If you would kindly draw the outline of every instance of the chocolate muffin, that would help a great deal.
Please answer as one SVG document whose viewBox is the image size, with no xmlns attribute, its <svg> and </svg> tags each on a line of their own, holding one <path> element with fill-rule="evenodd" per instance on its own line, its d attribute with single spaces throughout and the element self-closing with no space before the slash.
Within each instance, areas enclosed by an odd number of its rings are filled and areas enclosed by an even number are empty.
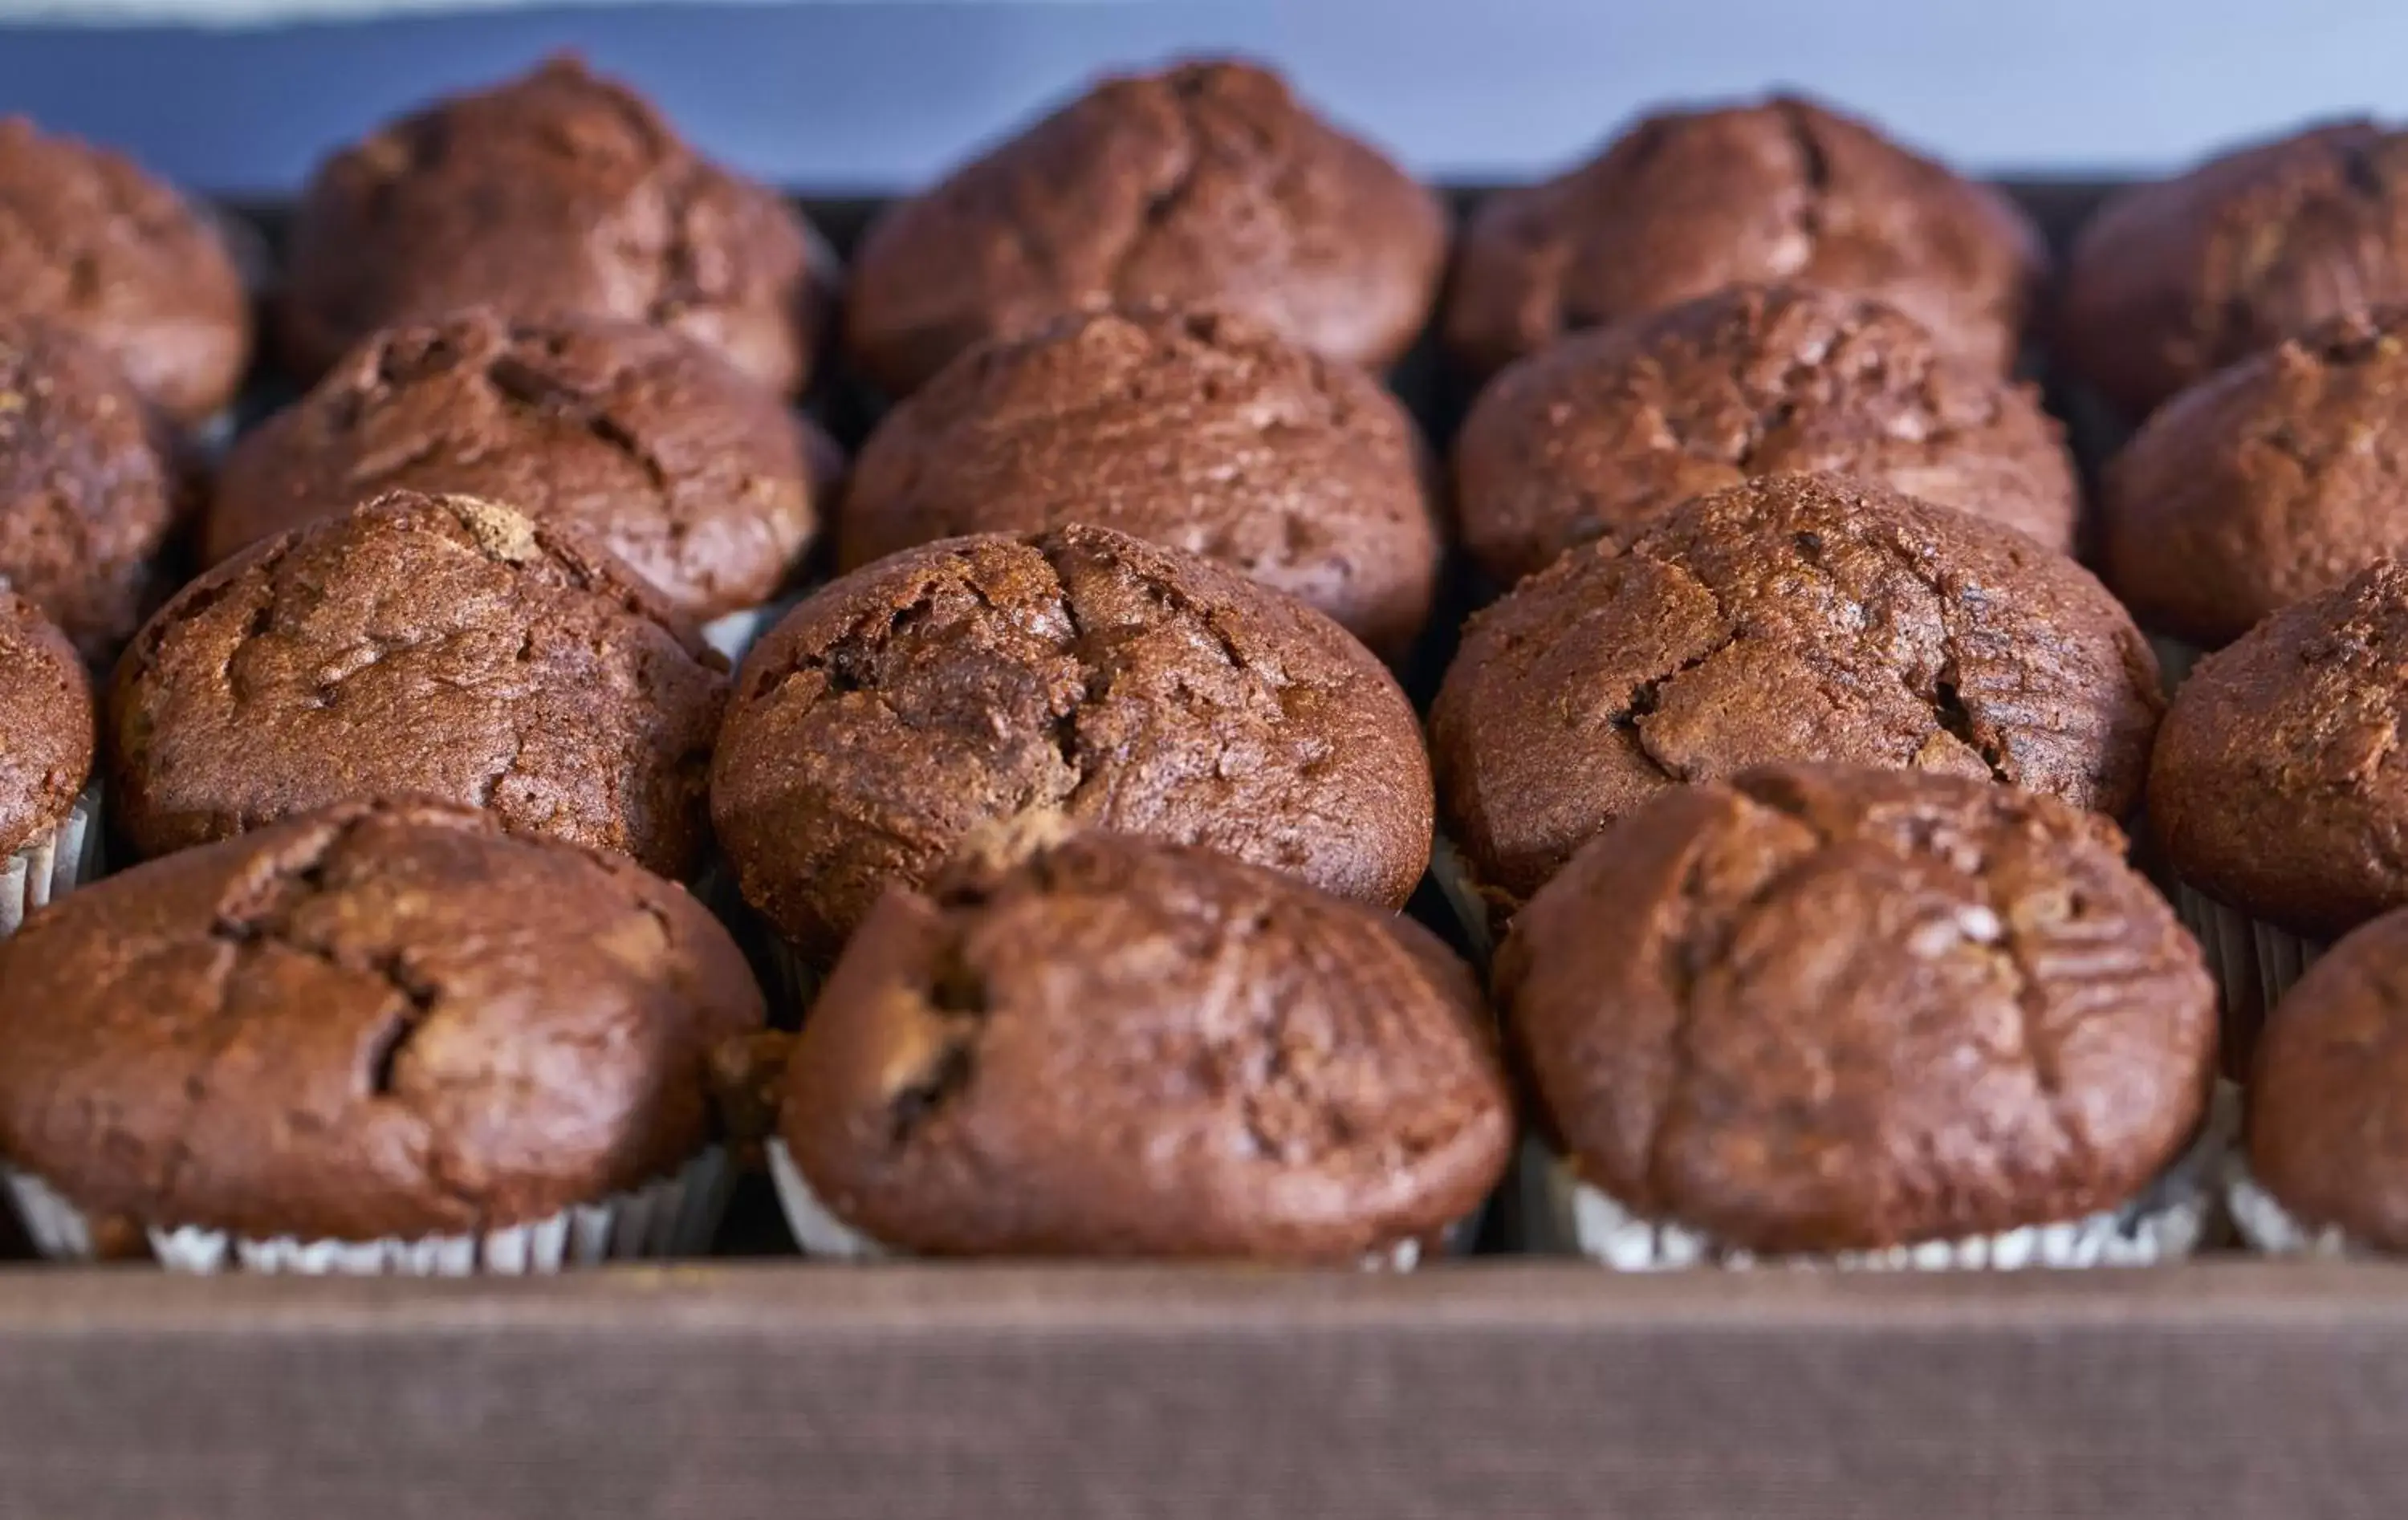
<svg viewBox="0 0 2408 1520">
<path fill-rule="evenodd" d="M 923 882 L 976 825 L 1053 807 L 1081 822 L 1206 847 L 1296 873 L 1340 895 L 1391 908 L 1404 903 L 1427 865 L 1432 809 L 1429 773 L 1413 713 L 1393 679 L 1369 652 L 1320 615 L 1222 566 L 1108 529 L 1076 524 L 1038 534 L 951 539 L 882 560 L 812 595 L 758 644 L 741 669 L 712 767 L 711 804 L 719 838 L 747 898 L 810 959 L 825 961 L 888 887 Z"/>
<path fill-rule="evenodd" d="M 1320 357 L 1250 319 L 1155 306 L 1065 317 L 1025 338 L 992 340 L 966 352 L 890 414 L 869 440 L 844 499 L 839 554 L 848 568 L 939 538 L 981 532 L 1033 532 L 1083 521 L 1226 563 L 1318 609 L 1391 658 L 1406 651 L 1429 613 L 1441 550 L 1417 430 L 1406 410 L 1365 374 Z"/>
<path fill-rule="evenodd" d="M 2408 136 L 2361 120 L 2327 123 L 2227 153 L 2176 178 L 2124 191 L 2089 218 L 2074 240 L 2056 325 L 2054 351 L 2108 401 L 2134 419 L 2225 366 L 2342 312 L 2408 299 Z"/>
<path fill-rule="evenodd" d="M 201 844 L 338 801 L 410 794 L 486 807 L 509 829 L 625 853 L 664 876 L 691 877 L 707 849 L 706 768 L 727 688 L 724 663 L 632 571 L 572 529 L 476 498 L 398 493 L 258 545 L 187 587 L 141 632 L 118 669 L 110 704 L 112 792 L 122 835 L 146 857 Z"/>
<path fill-rule="evenodd" d="M 2202 648 L 2219 648 L 2279 608 L 2334 588 L 2381 556 L 2408 551 L 2408 507 L 2399 484 L 2408 467 L 2408 305 L 2339 318 L 2224 369 L 2165 404 L 2115 456 L 2106 473 L 2101 516 L 2102 573 L 2145 628 Z"/>
<path fill-rule="evenodd" d="M 2233 1217 L 2249 1243 L 2271 1254 L 2338 1255 L 2408 1252 L 2408 912 L 2391 911 L 2349 933 L 2312 968 L 2278 1006 L 2264 1033 L 2248 1091 L 2245 1166 L 2236 1169 L 2231 1196 Z"/>
<path fill-rule="evenodd" d="M 1412 922 L 1323 894 L 1292 878 L 1190 847 L 1100 832 L 1068 834 L 1052 814 L 986 839 L 920 891 L 884 896 L 847 948 L 792 1054 L 781 1115 L 780 1179 L 805 1249 L 956 1255 L 1218 1257 L 1408 1266 L 1479 1207 L 1507 1164 L 1514 1126 L 1487 1018 L 1468 968 Z"/>
<path fill-rule="evenodd" d="M 139 868 L 89 888 L 0 947 L 0 1148 L 47 1243 L 72 1247 L 73 1229 L 44 1231 L 64 1205 L 91 1235 L 115 1217 L 146 1228 L 168 1266 L 298 1270 L 521 1271 L 573 1256 L 661 1252 L 715 1134 L 706 1079 L 711 1051 L 762 1025 L 763 1001 L 727 933 L 684 892 L 617 858 L 513 837 L 471 810 L 410 803 L 347 804 Z M 550 1231 L 522 1227 L 575 1215 Z"/>
<path fill-rule="evenodd" d="M 170 538 L 178 526 L 186 492 L 172 441 L 110 356 L 77 335 L 44 319 L 0 316 L 0 581 L 43 608 L 92 664 L 106 664 L 173 586 Z"/>
<path fill-rule="evenodd" d="M 1509 915 L 1595 833 L 1662 791 L 1781 761 L 1829 760 L 1998 780 L 2116 817 L 2136 805 L 2161 701 L 2150 651 L 2119 607 L 2084 569 L 2010 529 L 1839 477 L 1790 476 L 1760 479 L 1688 502 L 1626 539 L 1575 548 L 1470 622 L 1430 714 L 1444 824 L 1492 911 Z"/>
<path fill-rule="evenodd" d="M 96 807 L 85 792 L 93 767 L 95 718 L 91 683 L 74 649 L 31 602 L 0 589 L 0 937 L 15 932 L 28 913 L 78 884 L 89 864 L 85 847 L 97 841 Z"/>
<path fill-rule="evenodd" d="M 1870 298 L 1804 286 L 1738 286 L 1561 341 L 1508 367 L 1483 391 L 1455 442 L 1457 509 L 1465 545 L 1490 575 L 1507 584 L 1549 564 L 1565 547 L 1635 530 L 1683 500 L 1755 476 L 1810 471 L 1840 471 L 2021 530 L 2049 549 L 2071 550 L 2076 536 L 2080 490 L 2057 424 L 2043 412 L 2036 391 L 1941 349 L 1919 323 Z"/>
<path fill-rule="evenodd" d="M 1443 268 L 1448 227 L 1440 200 L 1369 147 L 1321 121 L 1274 72 L 1242 63 L 1197 60 L 1151 75 L 1111 78 L 880 218 L 858 252 L 845 316 L 847 347 L 862 372 L 895 396 L 909 393 L 981 338 L 1023 334 L 1063 313 L 1095 305 L 1158 300 L 1240 312 L 1333 359 L 1376 367 L 1398 360 L 1422 329 Z"/>
<path fill-rule="evenodd" d="M 1580 1247 L 1616 1266 L 1662 1266 L 1746 1256 L 1865 1254 L 1858 1266 L 2007 1266 L 2153 1261 L 2196 1245 L 2214 1176 L 2203 1156 L 2166 1176 L 2201 1130 L 2216 1056 L 2214 995 L 2196 949 L 2162 899 L 2126 862 L 2115 826 L 2043 796 L 1956 777 L 1811 765 L 1773 767 L 1662 794 L 1584 848 L 1526 907 L 1498 957 L 1502 1011 L 1548 1134 L 1570 1160 L 1562 1191 Z"/>
<path fill-rule="evenodd" d="M 2276 613 L 2229 648 L 2202 661 L 2177 695 L 2158 734 L 2148 785 L 2149 819 L 2162 859 L 2200 901 L 2190 909 L 2233 1001 L 2252 1015 L 2278 999 L 2325 942 L 2386 911 L 2408 905 L 2408 771 L 2396 753 L 2400 714 L 2408 709 L 2408 567 L 2385 560 L 2336 590 Z"/>
<path fill-rule="evenodd" d="M 1999 373 L 2011 367 L 2045 261 L 2040 234 L 2008 199 L 1890 141 L 1871 126 L 1807 100 L 1783 96 L 1759 104 L 1652 114 L 1627 130 L 1589 162 L 1541 185 L 1503 192 L 1484 201 L 1466 231 L 1447 304 L 1444 331 L 1451 351 L 1483 375 L 1571 332 L 1684 302 L 1730 284 L 1791 280 L 1876 296 L 1920 322 L 1940 347 Z"/>
<path fill-rule="evenodd" d="M 0 316 L 40 318 L 79 336 L 109 356 L 143 394 L 179 423 L 196 423 L 211 417 L 232 402 L 247 369 L 251 337 L 249 300 L 237 265 L 214 222 L 173 191 L 122 156 L 69 137 L 46 136 L 22 116 L 0 120 Z"/>
<path fill-rule="evenodd" d="M 462 494 L 507 502 L 537 518 L 577 524 L 647 579 L 681 611 L 705 621 L 765 603 L 786 584 L 815 535 L 820 495 L 833 482 L 835 445 L 716 353 L 670 332 L 615 319 L 580 315 L 515 320 L 486 307 L 382 332 L 346 357 L 310 394 L 237 442 L 222 467 L 203 535 L 204 556 L 213 564 L 257 541 L 394 489 Z"/>
<path fill-rule="evenodd" d="M 520 317 L 568 312 L 644 322 L 681 333 L 722 352 L 740 370 L 780 392 L 798 391 L 810 376 L 834 276 L 832 257 L 807 224 L 773 194 L 698 156 L 638 93 L 564 56 L 493 89 L 447 98 L 396 122 L 322 164 L 304 193 L 291 229 L 280 331 L 286 364 L 312 380 L 373 332 L 485 303 Z"/>
</svg>

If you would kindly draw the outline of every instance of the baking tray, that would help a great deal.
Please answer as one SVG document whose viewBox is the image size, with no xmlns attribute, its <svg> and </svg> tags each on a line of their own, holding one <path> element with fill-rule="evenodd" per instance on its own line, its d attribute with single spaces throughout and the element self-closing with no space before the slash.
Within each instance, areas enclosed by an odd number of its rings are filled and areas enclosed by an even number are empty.
<svg viewBox="0 0 2408 1520">
<path fill-rule="evenodd" d="M 1482 1516 L 2128 1520 L 2394 1520 L 2408 1498 L 2408 1270 L 2215 1259 L 2171 1269 L 2003 1276 L 1705 1272 L 1634 1279 L 1573 1264 L 1492 1255 L 1396 1278 L 1226 1268 L 840 1265 L 731 1259 L 518 1282 L 173 1278 L 144 1269 L 0 1269 L 0 1517 L 752 1517 L 1252 1520 L 1459 1520 Z M 1426 349 L 1394 380 L 1441 442 L 1465 397 Z M 2010 186 L 2060 241 L 2105 186 L 2019 181 Z M 742 1255 L 782 1249 L 773 1213 L 755 1194 L 724 1247 Z M 869 202 L 803 203 L 840 246 L 859 234 Z M 839 382 L 814 406 L 854 440 L 868 409 Z M 274 243 L 278 208 L 233 208 Z M 2065 405 L 2093 459 L 2104 439 L 2095 421 Z M 1411 683 L 1425 688 L 1447 650 L 1424 649 Z"/>
</svg>

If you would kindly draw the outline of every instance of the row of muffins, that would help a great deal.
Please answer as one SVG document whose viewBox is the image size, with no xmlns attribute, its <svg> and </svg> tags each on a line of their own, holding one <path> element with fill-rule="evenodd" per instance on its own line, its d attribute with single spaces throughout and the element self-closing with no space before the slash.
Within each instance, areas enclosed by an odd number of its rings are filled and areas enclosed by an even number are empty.
<svg viewBox="0 0 2408 1520">
<path fill-rule="evenodd" d="M 1279 746 L 1223 722 L 1254 718 L 1258 736 L 1268 710 L 1264 689 L 1284 725 L 1291 700 L 1313 700 L 1315 689 L 1343 691 L 1344 680 L 1288 682 L 1283 666 L 1296 655 L 1273 637 L 1269 661 L 1240 646 L 1228 631 L 1259 614 L 1251 606 L 1233 613 L 1184 582 L 1200 573 L 1167 574 L 1134 564 L 1153 552 L 1114 543 L 1106 535 L 1052 534 L 1051 541 L 1023 546 L 1029 553 L 941 552 L 924 556 L 936 563 L 870 586 L 855 604 L 829 615 L 834 626 L 791 639 L 769 666 L 775 693 L 794 688 L 791 716 L 778 716 L 760 767 L 772 792 L 780 785 L 779 773 L 796 769 L 794 744 L 797 734 L 842 751 L 865 749 L 860 770 L 867 777 L 922 764 L 949 753 L 948 739 L 999 725 L 996 672 L 1008 672 L 1015 693 L 1026 693 L 1030 710 L 1045 713 L 1054 724 L 1052 758 L 1032 751 L 996 765 L 988 754 L 970 767 L 972 796 L 990 796 L 1001 782 L 1017 796 L 1029 793 L 1065 803 L 1084 796 L 1123 810 L 1112 822 L 1171 830 L 1223 826 L 1231 838 L 1275 821 L 1288 837 L 1270 847 L 1280 865 L 1319 865 L 1339 875 L 1357 874 L 1370 881 L 1395 871 L 1394 862 L 1367 864 L 1352 856 L 1378 853 L 1378 847 L 1394 834 L 1411 837 L 1411 783 L 1398 784 L 1378 742 L 1366 743 L 1343 728 L 1334 734 L 1315 734 L 1274 758 L 1297 767 L 1299 772 L 1329 764 L 1329 758 L 1357 759 L 1372 777 L 1344 777 L 1328 791 L 1337 801 L 1320 836 L 1293 829 L 1294 819 L 1279 818 L 1286 796 L 1250 809 L 1241 782 L 1263 772 L 1265 754 Z M 1969 633 L 1948 625 L 1947 607 L 1933 614 L 1940 625 L 1937 639 L 1925 639 L 1922 651 L 1867 647 L 1851 673 L 1859 679 L 1822 718 L 1808 714 L 1806 730 L 1830 724 L 1831 731 L 1862 736 L 1873 758 L 1891 760 L 1885 748 L 1906 738 L 1915 741 L 1910 753 L 1941 768 L 1972 768 L 1978 759 L 1989 773 L 2009 779 L 2055 782 L 2082 801 L 2096 801 L 2084 788 L 2113 792 L 2117 753 L 2130 750 L 2128 731 L 2133 725 L 2127 697 L 2100 674 L 2111 664 L 2100 650 L 2117 645 L 2129 653 L 2121 631 L 2092 625 L 2094 607 L 2054 569 L 2031 578 L 2050 611 L 2038 620 L 2044 624 L 2061 602 L 2076 607 L 2065 643 L 2072 648 L 2053 685 L 2043 682 L 2039 704 L 2021 710 L 1998 689 L 2023 678 L 2014 662 L 1997 659 L 2002 634 L 1975 614 Z M 1777 679 L 1797 670 L 1799 644 L 1819 652 L 1815 614 L 1799 618 L 1799 627 L 1783 625 L 1790 610 L 1780 595 L 1758 597 L 1766 607 L 1734 620 L 1717 609 L 1722 624 L 1695 634 L 1701 646 L 1675 662 L 1676 668 L 1632 681 L 1632 701 L 1606 714 L 1606 727 L 1617 732 L 1653 731 L 1637 744 L 1642 755 L 1665 779 L 1701 780 L 1756 746 L 1777 759 L 1784 744 L 1796 744 L 1798 729 L 1785 736 L 1742 713 L 1735 731 L 1727 698 L 1735 678 L 1740 686 L 1767 673 Z M 1753 543 L 1769 543 L 1782 532 L 1806 563 L 1822 553 L 1820 539 L 1827 527 L 1842 539 L 1841 559 L 1856 561 L 1856 580 L 1870 566 L 1873 591 L 1842 586 L 1844 595 L 1826 599 L 1826 619 L 1845 618 L 1848 598 L 1869 595 L 1898 606 L 1887 609 L 1893 623 L 1919 620 L 1903 585 L 1881 585 L 1927 571 L 1946 584 L 1955 576 L 1960 592 L 1968 574 L 1957 561 L 1971 560 L 1986 568 L 2002 563 L 1953 544 L 1956 524 L 1929 522 L 1935 515 L 1847 487 L 1759 491 L 1747 503 L 1723 509 L 1733 520 L 1748 523 Z M 385 603 L 418 595 L 407 555 L 393 553 L 379 575 L 350 577 L 354 607 L 303 629 L 290 658 L 248 661 L 244 676 L 253 684 L 289 695 L 302 692 L 323 711 L 344 706 L 345 691 L 361 671 L 369 673 L 372 687 L 380 678 L 373 673 L 397 652 L 405 667 L 422 658 L 410 629 L 378 631 L 375 622 L 391 611 Z M 220 702 L 205 688 L 195 704 L 203 718 L 177 718 L 168 724 L 180 733 L 206 733 L 210 738 L 198 745 L 188 744 L 159 768 L 183 783 L 197 774 L 197 796 L 154 810 L 176 818 L 179 826 L 210 829 L 247 826 L 292 802 L 315 778 L 303 773 L 271 778 L 265 787 L 230 800 L 224 788 L 243 778 L 244 742 L 255 715 L 240 700 Z M 479 746 L 478 785 L 524 800 L 521 826 L 548 826 L 564 819 L 603 830 L 619 829 L 625 838 L 597 841 L 626 848 L 645 824 L 639 814 L 659 811 L 658 798 L 647 797 L 639 806 L 580 810 L 580 803 L 564 799 L 593 764 L 590 753 L 567 756 L 551 754 L 541 741 L 531 767 L 522 768 L 530 733 L 543 738 L 552 724 L 492 722 L 492 713 L 522 699 L 504 693 L 478 707 L 491 741 Z M 243 658 L 253 624 L 265 621 L 263 633 L 277 634 L 280 599 L 300 605 L 291 623 L 307 625 L 317 614 L 324 588 L 307 564 L 289 579 L 289 587 L 242 586 L 232 595 L 244 622 L 228 617 L 187 642 L 184 669 L 206 672 L 212 655 L 223 655 L 215 679 L 224 681 Z M 895 867 L 898 858 L 927 860 L 942 853 L 954 821 L 939 816 L 933 830 L 910 816 L 912 803 L 940 814 L 949 810 L 950 776 L 933 804 L 913 798 L 897 814 L 872 815 L 868 833 L 879 838 L 859 873 L 864 881 Z M 460 531 L 489 562 L 567 558 L 556 551 L 540 551 L 533 525 L 484 509 L 451 510 Z M 1181 733 L 1160 750 L 1173 758 L 1120 767 L 1132 753 L 1132 736 L 1148 737 L 1143 718 L 1168 703 L 1200 706 L 1206 713 L 1201 734 Z M 1073 592 L 1062 561 L 1067 549 L 1106 563 L 1091 577 L 1098 590 L 1088 600 L 1106 609 L 1106 642 L 1122 658 L 1117 663 L 1096 661 L 1075 647 L 1090 640 L 1083 623 L 1095 613 Z M 374 565 L 393 524 L 367 513 L 372 522 L 344 524 L 344 534 L 324 555 L 324 566 L 341 571 L 354 561 Z M 1927 723 L 1899 712 L 1898 703 L 1860 702 L 1883 663 L 1916 667 L 1918 660 L 1929 669 L 1900 683 L 1926 706 Z M 858 907 L 831 914 L 819 896 L 823 878 L 844 884 L 851 864 L 801 870 L 797 896 L 805 900 L 791 922 L 842 924 Z M 1121 771 L 1158 774 L 1167 768 L 1183 780 L 1210 779 L 1211 786 L 1181 788 L 1171 803 L 1140 794 L 1125 799 Z M 1191 654 L 1207 641 L 1221 645 L 1217 665 L 1243 678 L 1227 685 L 1231 695 L 1217 702 L 1209 691 L 1200 695 Z M 1739 581 L 1790 583 L 1806 572 L 1752 551 L 1730 557 Z M 438 651 L 433 675 L 405 674 L 397 684 L 457 693 L 474 682 L 443 667 L 459 650 Z M 1538 810 L 1598 810 L 1595 797 L 1568 798 L 1541 784 L 1530 794 Z M 457 588 L 437 581 L 417 605 L 400 607 L 399 624 L 460 595 Z M 1116 687 L 1133 695 L 1119 714 L 1091 713 L 1082 705 L 1099 687 L 1107 697 Z M 1658 721 L 1664 687 L 1672 677 L 1706 676 L 1675 702 L 1673 712 Z M 390 727 L 368 753 L 373 761 L 408 753 L 410 740 Z M 1978 712 L 1965 701 L 1962 642 L 1973 649 L 1975 696 L 1991 704 Z M 2014 567 L 1993 572 L 1992 579 L 2003 580 L 2012 595 L 2027 591 L 2010 543 L 2003 563 Z M 370 701 L 389 724 L 414 712 L 414 704 L 400 701 Z M 589 582 L 611 581 L 598 562 L 564 572 L 564 580 Z M 521 695 L 561 688 L 565 677 L 559 671 L 530 679 Z M 1037 494 L 1072 465 L 1057 462 L 1032 470 Z M 547 632 L 523 635 L 520 649 L 566 643 L 570 639 Z M 1545 681 L 1535 693 L 1541 701 L 1557 701 L 1576 687 Z M 1663 553 L 1597 552 L 1599 559 L 1664 560 Z M 1666 766 L 1663 745 L 1685 742 L 1695 753 Z M 1077 319 L 1070 326 L 1109 331 L 1125 319 Z M 1757 445 L 1750 444 L 1724 466 L 1742 476 Z M 337 655 L 311 666 L 308 656 L 320 652 L 310 640 L 323 637 Z M 1711 526 L 1691 533 L 1695 541 L 1686 552 L 1709 543 L 1721 530 Z M 1694 573 L 1694 566 L 1679 566 L 1710 592 L 1726 584 Z M 1382 782 L 1380 801 L 1409 804 L 1401 809 L 1368 803 L 1375 781 Z M 607 444 L 612 423 L 580 425 Z M 1059 663 L 1028 680 L 1028 667 L 1048 655 Z M 441 750 L 440 724 L 420 736 Z M 347 732 L 356 731 L 355 719 L 326 720 Z M 829 810 L 810 810 L 797 821 L 808 825 Z M 567 680 L 589 681 L 595 667 L 586 666 Z M 1176 325 L 1194 335 L 1195 318 L 1179 317 Z M 146 708 L 140 731 L 147 739 L 153 715 Z M 1627 570 L 1612 572 L 1616 585 L 1634 578 Z M 1000 587 L 1008 606 L 989 605 Z M 436 642 L 463 642 L 455 630 Z M 1149 409 L 1138 406 L 1131 420 L 1143 419 Z M 1709 671 L 1712 659 L 1738 651 Z M 880 723 L 860 723 L 866 708 Z M 1728 635 L 1721 649 L 1702 647 Z M 1291 698 L 1289 687 L 1305 688 L 1300 698 Z M 1194 429 L 1171 429 L 1173 436 L 1187 437 Z M 1265 664 L 1283 667 L 1263 677 Z M 1884 516 L 1909 522 L 1903 530 Z M 177 704 L 162 698 L 164 708 L 178 711 Z M 1609 797 L 1607 815 L 1621 805 Z M 639 678 L 619 682 L 641 688 Z M 1656 574 L 1641 567 L 1640 581 Z M 1051 577 L 1054 590 L 1046 593 L 1044 582 Z"/>
</svg>

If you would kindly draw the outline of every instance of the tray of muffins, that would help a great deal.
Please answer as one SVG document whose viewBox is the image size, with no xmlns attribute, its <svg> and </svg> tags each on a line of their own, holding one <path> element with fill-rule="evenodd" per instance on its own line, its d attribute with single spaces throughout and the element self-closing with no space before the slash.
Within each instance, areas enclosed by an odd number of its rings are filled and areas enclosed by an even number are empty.
<svg viewBox="0 0 2408 1520">
<path fill-rule="evenodd" d="M 876 205 L 782 196 L 706 159 L 633 90 L 565 58 L 371 130 L 279 207 L 206 207 L 111 151 L 12 121 L 0 136 L 0 1495 L 24 1514 L 979 1514 L 2329 1515 L 2391 1513 L 2407 1344 L 2408 1067 L 2408 136 L 2321 125 L 2143 186 L 1980 185 L 1840 110 L 1799 97 L 1656 109 L 1542 184 L 1445 194 L 1416 182 L 1258 65 L 1198 61 L 1099 81 L 930 185 Z"/>
</svg>

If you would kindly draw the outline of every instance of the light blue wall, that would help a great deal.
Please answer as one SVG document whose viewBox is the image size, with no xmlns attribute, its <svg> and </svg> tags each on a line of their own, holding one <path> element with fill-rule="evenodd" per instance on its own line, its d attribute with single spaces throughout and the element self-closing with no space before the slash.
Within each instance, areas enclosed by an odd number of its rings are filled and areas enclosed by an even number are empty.
<svg viewBox="0 0 2408 1520">
<path fill-rule="evenodd" d="M 1193 48 L 1235 48 L 1276 57 L 1323 103 L 1439 177 L 1521 176 L 1564 159 L 1644 103 L 1800 83 L 1858 107 L 1975 167 L 2071 171 L 2162 167 L 2224 141 L 2318 113 L 2372 108 L 2408 112 L 2408 0 L 2034 0 L 1913 4 L 1900 0 L 1710 0 L 1648 5 L 1596 0 L 1239 0 L 1221 4 L 855 3 L 557 8 L 265 30 L 0 28 L 0 106 L 134 149 L 169 175 L 218 191 L 288 189 L 321 151 L 426 93 L 497 75 L 566 43 L 641 81 L 705 145 L 764 176 L 815 188 L 893 186 L 919 180 L 982 136 L 1098 68 Z"/>
</svg>

